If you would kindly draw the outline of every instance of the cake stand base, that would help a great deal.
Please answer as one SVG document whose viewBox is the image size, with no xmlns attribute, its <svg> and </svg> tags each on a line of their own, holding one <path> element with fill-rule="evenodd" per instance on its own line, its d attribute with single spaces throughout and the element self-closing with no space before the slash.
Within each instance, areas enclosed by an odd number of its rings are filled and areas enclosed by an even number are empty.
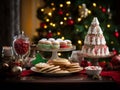
<svg viewBox="0 0 120 90">
<path fill-rule="evenodd" d="M 52 51 L 52 55 L 50 59 L 51 60 L 58 58 L 59 58 L 58 55 L 57 51 Z"/>
<path fill-rule="evenodd" d="M 93 66 L 99 66 L 98 60 L 101 58 L 109 58 L 115 55 L 114 54 L 113 52 L 109 52 L 111 53 L 109 55 L 99 56 L 90 55 L 86 54 L 80 53 L 80 57 L 81 56 L 84 58 L 91 58 L 93 60 L 91 62 Z"/>
</svg>

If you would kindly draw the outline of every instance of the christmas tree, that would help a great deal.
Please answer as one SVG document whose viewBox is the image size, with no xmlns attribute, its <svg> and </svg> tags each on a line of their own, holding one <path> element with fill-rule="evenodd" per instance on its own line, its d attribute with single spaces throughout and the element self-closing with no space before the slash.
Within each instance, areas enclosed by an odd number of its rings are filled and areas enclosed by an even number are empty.
<svg viewBox="0 0 120 90">
<path fill-rule="evenodd" d="M 45 4 L 43 7 L 39 7 L 37 10 L 37 18 L 41 21 L 40 26 L 40 27 L 36 29 L 36 31 L 38 34 L 38 35 L 33 37 L 33 42 L 37 44 L 40 39 L 43 38 L 55 38 L 55 39 L 59 38 L 66 39 L 70 39 L 75 46 L 76 44 L 76 49 L 79 51 L 84 43 L 84 39 L 93 18 L 93 17 L 97 17 L 100 23 L 100 27 L 102 28 L 107 44 L 110 50 L 116 54 L 120 53 L 120 49 L 119 34 L 118 29 L 119 31 L 119 26 L 115 25 L 113 18 L 114 14 L 114 9 L 112 0 L 111 1 L 109 0 L 87 0 L 44 0 Z"/>
</svg>

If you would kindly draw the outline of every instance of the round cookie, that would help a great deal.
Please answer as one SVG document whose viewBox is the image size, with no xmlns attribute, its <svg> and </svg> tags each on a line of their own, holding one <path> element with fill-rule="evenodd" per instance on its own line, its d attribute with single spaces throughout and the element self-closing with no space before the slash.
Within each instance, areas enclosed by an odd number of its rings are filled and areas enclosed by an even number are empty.
<svg viewBox="0 0 120 90">
<path fill-rule="evenodd" d="M 71 64 L 69 60 L 64 58 L 56 58 L 58 59 L 53 59 L 52 62 L 54 65 L 58 65 L 62 66 L 65 65 L 66 66 Z"/>
<path fill-rule="evenodd" d="M 61 70 L 61 68 L 57 68 L 57 69 L 47 72 L 50 73 L 56 73 L 56 72 Z"/>
<path fill-rule="evenodd" d="M 35 67 L 41 69 L 39 68 L 47 67 L 50 65 L 46 63 L 37 63 L 35 66 Z"/>
<path fill-rule="evenodd" d="M 60 68 L 60 66 L 53 66 L 55 67 L 51 67 L 43 71 L 43 73 L 47 73 L 56 69 Z"/>
<path fill-rule="evenodd" d="M 40 69 L 39 68 L 39 72 L 42 72 L 52 67 L 54 67 L 54 65 L 50 65 L 45 67 L 44 67 Z"/>
</svg>

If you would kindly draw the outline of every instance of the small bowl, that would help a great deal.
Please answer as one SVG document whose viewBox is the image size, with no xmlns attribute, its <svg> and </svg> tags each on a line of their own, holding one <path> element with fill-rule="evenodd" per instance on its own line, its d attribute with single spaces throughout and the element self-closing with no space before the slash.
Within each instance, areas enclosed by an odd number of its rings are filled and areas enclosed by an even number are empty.
<svg viewBox="0 0 120 90">
<path fill-rule="evenodd" d="M 99 76 L 102 70 L 103 69 L 99 66 L 87 66 L 86 68 L 85 66 L 86 73 L 91 76 L 94 75 L 98 75 Z"/>
</svg>

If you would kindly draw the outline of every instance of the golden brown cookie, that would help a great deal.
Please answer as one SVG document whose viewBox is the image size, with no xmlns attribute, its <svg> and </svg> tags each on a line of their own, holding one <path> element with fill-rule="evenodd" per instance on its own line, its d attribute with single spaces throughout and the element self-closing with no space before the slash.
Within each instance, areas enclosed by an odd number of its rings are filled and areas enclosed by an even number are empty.
<svg viewBox="0 0 120 90">
<path fill-rule="evenodd" d="M 54 65 L 51 65 L 44 67 L 40 69 L 39 68 L 39 72 L 42 72 L 49 69 L 50 68 L 54 67 Z"/>
<path fill-rule="evenodd" d="M 58 69 L 52 70 L 46 73 L 56 73 L 56 72 L 61 70 L 61 68 L 56 68 Z"/>
<path fill-rule="evenodd" d="M 60 66 L 55 66 L 51 67 L 43 71 L 43 73 L 47 73 L 56 69 L 60 68 Z"/>
<path fill-rule="evenodd" d="M 35 67 L 38 68 L 48 67 L 50 65 L 46 63 L 41 63 L 41 62 L 37 64 L 36 63 Z"/>
</svg>

